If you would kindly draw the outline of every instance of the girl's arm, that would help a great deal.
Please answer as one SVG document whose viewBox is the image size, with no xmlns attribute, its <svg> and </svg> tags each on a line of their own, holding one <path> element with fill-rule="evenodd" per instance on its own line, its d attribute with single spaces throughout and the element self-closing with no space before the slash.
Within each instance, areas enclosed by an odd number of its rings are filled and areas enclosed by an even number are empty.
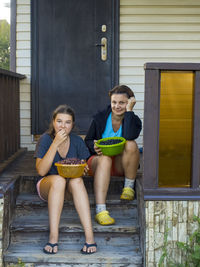
<svg viewBox="0 0 200 267">
<path fill-rule="evenodd" d="M 45 176 L 47 174 L 51 167 L 56 153 L 57 151 L 57 147 L 52 143 L 44 157 L 41 159 L 42 158 L 37 158 L 36 161 L 36 169 L 39 175 L 41 176 Z"/>
<path fill-rule="evenodd" d="M 36 169 L 38 173 L 40 176 L 44 176 L 47 174 L 51 167 L 55 156 L 59 146 L 61 144 L 68 138 L 68 134 L 67 136 L 64 130 L 62 130 L 58 132 L 55 137 L 47 152 L 46 153 L 43 158 L 37 158 L 36 161 Z"/>
</svg>

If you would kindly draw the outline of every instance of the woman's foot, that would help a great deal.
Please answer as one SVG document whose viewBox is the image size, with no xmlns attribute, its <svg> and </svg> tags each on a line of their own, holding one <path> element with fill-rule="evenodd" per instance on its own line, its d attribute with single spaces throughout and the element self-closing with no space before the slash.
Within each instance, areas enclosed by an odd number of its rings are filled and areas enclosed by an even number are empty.
<svg viewBox="0 0 200 267">
<path fill-rule="evenodd" d="M 110 216 L 108 211 L 107 210 L 103 210 L 105 211 L 102 211 L 97 214 L 96 214 L 95 218 L 96 222 L 100 224 L 101 225 L 110 225 L 115 224 L 115 219 Z"/>
<path fill-rule="evenodd" d="M 122 193 L 120 197 L 121 200 L 125 200 L 130 201 L 134 200 L 134 197 L 135 193 L 133 189 L 129 187 L 124 187 Z"/>
</svg>

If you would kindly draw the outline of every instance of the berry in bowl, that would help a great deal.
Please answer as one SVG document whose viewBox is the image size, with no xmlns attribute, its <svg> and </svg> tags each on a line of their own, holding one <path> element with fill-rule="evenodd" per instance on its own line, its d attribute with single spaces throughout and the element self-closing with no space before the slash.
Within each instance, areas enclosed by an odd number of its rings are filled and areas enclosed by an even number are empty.
<svg viewBox="0 0 200 267">
<path fill-rule="evenodd" d="M 85 160 L 74 158 L 67 158 L 55 163 L 55 165 L 57 168 L 59 175 L 65 178 L 77 178 L 83 176 L 85 167 L 87 164 Z"/>
<path fill-rule="evenodd" d="M 123 152 L 126 141 L 126 139 L 122 137 L 109 137 L 101 139 L 100 139 L 96 142 L 96 146 L 100 148 L 102 152 L 103 155 L 112 156 L 118 155 L 119 154 Z"/>
</svg>

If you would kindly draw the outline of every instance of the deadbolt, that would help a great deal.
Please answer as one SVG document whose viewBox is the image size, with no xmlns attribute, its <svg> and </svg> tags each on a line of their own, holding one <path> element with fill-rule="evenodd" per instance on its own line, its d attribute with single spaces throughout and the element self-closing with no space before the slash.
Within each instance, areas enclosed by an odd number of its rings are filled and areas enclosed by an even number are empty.
<svg viewBox="0 0 200 267">
<path fill-rule="evenodd" d="M 101 31 L 104 32 L 106 32 L 107 28 L 106 25 L 102 25 L 101 27 Z"/>
</svg>

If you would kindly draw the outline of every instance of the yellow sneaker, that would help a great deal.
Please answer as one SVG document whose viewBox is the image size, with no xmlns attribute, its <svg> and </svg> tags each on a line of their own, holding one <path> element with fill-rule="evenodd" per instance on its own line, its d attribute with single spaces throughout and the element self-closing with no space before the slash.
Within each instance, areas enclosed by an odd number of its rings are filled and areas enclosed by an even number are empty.
<svg viewBox="0 0 200 267">
<path fill-rule="evenodd" d="M 121 200 L 126 200 L 130 201 L 134 199 L 134 197 L 135 193 L 133 189 L 129 187 L 124 187 L 122 193 L 120 197 Z"/>
<path fill-rule="evenodd" d="M 98 223 L 101 225 L 110 225 L 115 224 L 115 219 L 111 217 L 110 216 L 108 211 L 107 210 L 103 210 L 105 211 L 102 211 L 97 214 L 96 213 L 95 219 L 97 222 Z"/>
</svg>

